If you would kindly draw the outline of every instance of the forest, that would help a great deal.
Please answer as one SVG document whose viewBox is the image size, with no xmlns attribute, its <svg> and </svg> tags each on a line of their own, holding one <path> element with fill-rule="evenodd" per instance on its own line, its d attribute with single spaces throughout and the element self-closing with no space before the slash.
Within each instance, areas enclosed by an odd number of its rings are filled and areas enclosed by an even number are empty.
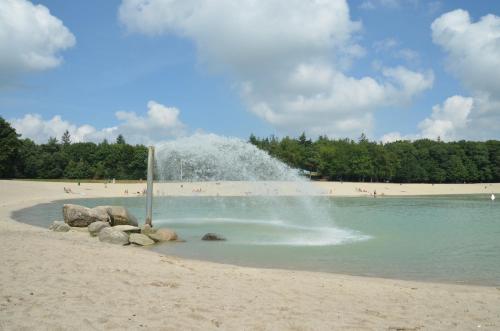
<svg viewBox="0 0 500 331">
<path fill-rule="evenodd" d="M 385 182 L 408 183 L 451 183 L 500 182 L 500 140 L 491 140 L 483 142 L 465 141 L 447 142 L 424 139 L 412 141 L 398 141 L 384 144 L 379 142 L 369 141 L 363 133 L 357 141 L 349 139 L 330 139 L 325 136 L 319 136 L 314 142 L 303 134 L 297 138 L 285 137 L 280 139 L 273 136 L 260 139 L 251 134 L 249 141 L 254 145 L 286 163 L 292 167 L 305 170 L 310 175 L 317 179 L 336 181 Z"/>
<path fill-rule="evenodd" d="M 70 134 L 66 131 L 59 141 L 56 137 L 50 138 L 45 144 L 35 144 L 31 139 L 21 139 L 14 129 L 0 116 L 0 178 L 54 179 L 144 179 L 146 175 L 147 157 L 147 148 L 142 145 L 133 145 L 127 144 L 123 136 L 119 135 L 115 142 L 111 143 L 105 140 L 98 144 L 90 142 L 80 142 L 72 143 Z"/>
<path fill-rule="evenodd" d="M 363 133 L 358 140 L 346 139 L 331 139 L 325 136 L 319 136 L 315 141 L 303 134 L 297 138 L 288 137 L 278 138 L 274 136 L 263 138 L 258 138 L 251 134 L 249 142 L 292 167 L 303 170 L 304 174 L 314 179 L 342 181 L 416 183 L 451 183 L 500 182 L 500 140 L 491 140 L 482 142 L 466 141 L 447 142 L 424 139 L 412 141 L 398 141 L 385 144 L 368 140 Z M 21 137 L 9 123 L 0 116 L 0 178 L 53 179 L 124 179 L 137 180 L 146 178 L 147 148 L 143 145 L 131 145 L 126 143 L 125 138 L 121 135 L 113 142 L 103 141 L 97 144 L 92 142 L 72 142 L 70 134 L 66 132 L 59 139 L 55 137 L 49 139 L 46 143 L 38 144 L 29 139 Z"/>
</svg>

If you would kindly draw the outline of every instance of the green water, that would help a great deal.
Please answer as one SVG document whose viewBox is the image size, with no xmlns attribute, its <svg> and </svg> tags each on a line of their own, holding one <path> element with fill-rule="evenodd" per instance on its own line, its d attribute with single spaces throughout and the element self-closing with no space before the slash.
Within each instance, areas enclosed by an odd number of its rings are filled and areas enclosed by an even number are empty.
<svg viewBox="0 0 500 331">
<path fill-rule="evenodd" d="M 167 243 L 155 246 L 151 249 L 166 254 L 241 265 L 309 270 L 393 278 L 491 285 L 500 286 L 500 202 L 490 202 L 487 195 L 475 196 L 458 196 L 378 198 L 327 198 L 321 197 L 304 200 L 299 198 L 231 197 L 181 197 L 156 198 L 154 205 L 154 225 L 174 228 L 186 243 Z M 53 219 L 61 219 L 61 205 L 69 201 L 40 205 L 16 212 L 13 216 L 20 221 L 46 227 Z M 145 198 L 115 198 L 111 199 L 79 199 L 70 202 L 90 206 L 115 204 L 127 206 L 137 217 L 144 215 Z M 199 239 L 207 232 L 218 232 L 228 239 L 224 242 L 204 242 Z"/>
</svg>

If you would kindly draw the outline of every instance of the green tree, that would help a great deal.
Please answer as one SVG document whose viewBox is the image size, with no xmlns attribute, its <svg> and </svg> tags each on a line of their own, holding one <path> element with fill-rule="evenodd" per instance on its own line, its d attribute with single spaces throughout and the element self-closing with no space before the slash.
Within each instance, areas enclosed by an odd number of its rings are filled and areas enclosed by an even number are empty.
<svg viewBox="0 0 500 331">
<path fill-rule="evenodd" d="M 64 146 L 67 146 L 71 144 L 71 136 L 68 130 L 66 130 L 63 134 L 61 138 L 61 140 Z"/>
<path fill-rule="evenodd" d="M 116 144 L 125 145 L 126 143 L 126 142 L 122 134 L 121 135 L 120 133 L 116 139 Z"/>
<path fill-rule="evenodd" d="M 16 168 L 18 160 L 19 154 L 19 150 L 21 146 L 21 141 L 19 140 L 19 136 L 14 128 L 12 128 L 10 124 L 1 117 L 0 118 L 0 178 L 5 178 L 14 177 L 16 172 Z"/>
</svg>

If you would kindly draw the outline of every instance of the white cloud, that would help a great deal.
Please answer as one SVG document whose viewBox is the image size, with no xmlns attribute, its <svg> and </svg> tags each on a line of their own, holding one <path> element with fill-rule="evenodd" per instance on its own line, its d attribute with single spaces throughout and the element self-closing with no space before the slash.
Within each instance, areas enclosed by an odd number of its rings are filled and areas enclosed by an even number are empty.
<svg viewBox="0 0 500 331">
<path fill-rule="evenodd" d="M 474 91 L 483 91 L 496 96 L 500 95 L 500 84 L 498 84 L 498 77 L 500 77 L 500 17 L 491 14 L 483 17 L 477 22 L 473 23 L 468 12 L 460 9 L 443 14 L 432 23 L 432 37 L 434 42 L 445 50 L 448 56 L 447 64 L 450 71 L 460 78 L 464 85 Z"/>
<path fill-rule="evenodd" d="M 119 122 L 116 126 L 101 129 L 97 129 L 90 125 L 84 125 L 78 126 L 62 119 L 61 116 L 55 116 L 51 119 L 45 121 L 40 114 L 27 114 L 21 118 L 13 119 L 10 121 L 12 125 L 23 138 L 29 138 L 39 143 L 44 143 L 51 137 L 60 138 L 67 129 L 70 134 L 73 142 L 91 141 L 95 142 L 99 142 L 105 139 L 114 141 L 119 134 L 123 135 L 129 143 L 138 143 L 147 144 L 161 141 L 173 137 L 182 136 L 185 132 L 185 126 L 179 119 L 180 112 L 177 108 L 171 107 L 167 107 L 154 101 L 148 101 L 148 111 L 146 116 L 140 116 L 133 112 L 117 111 L 115 115 Z"/>
<path fill-rule="evenodd" d="M 385 144 L 385 143 L 389 143 L 402 140 L 405 140 L 404 136 L 403 138 L 400 132 L 389 132 L 391 133 L 384 134 L 380 139 L 381 142 Z"/>
<path fill-rule="evenodd" d="M 460 139 L 463 135 L 463 130 L 467 128 L 467 125 L 470 120 L 469 116 L 474 107 L 474 99 L 457 95 L 445 99 L 444 105 L 436 105 L 432 108 L 432 112 L 430 116 L 426 118 L 417 125 L 420 130 L 418 134 L 403 135 L 398 132 L 391 132 L 382 136 L 380 140 L 385 143 L 400 140 L 412 140 L 424 138 L 435 139 L 439 138 L 445 141 Z"/>
<path fill-rule="evenodd" d="M 421 131 L 421 136 L 425 138 L 437 139 L 439 137 L 444 140 L 453 140 L 459 138 L 458 132 L 466 127 L 468 121 L 468 117 L 473 107 L 473 99 L 456 95 L 449 98 L 444 102 L 442 106 L 436 105 L 433 107 L 431 116 L 422 121 L 418 126 Z"/>
<path fill-rule="evenodd" d="M 58 53 L 75 45 L 75 38 L 61 20 L 51 14 L 47 7 L 40 5 L 35 5 L 26 0 L 1 0 L 0 6 L 0 84 L 6 84 L 20 73 L 34 71 L 46 70 L 58 66 L 62 60 Z"/>
<path fill-rule="evenodd" d="M 403 59 L 408 62 L 411 63 L 418 63 L 420 59 L 420 55 L 418 52 L 408 48 L 404 48 L 399 50 L 393 55 L 397 58 Z"/>
<path fill-rule="evenodd" d="M 376 41 L 375 41 L 372 46 L 376 53 L 387 53 L 396 59 L 400 59 L 404 60 L 409 63 L 418 63 L 420 59 L 420 55 L 417 51 L 407 48 L 401 48 L 401 44 L 396 39 L 392 38 L 388 38 Z"/>
<path fill-rule="evenodd" d="M 151 35 L 174 34 L 192 40 L 198 49 L 200 60 L 211 69 L 228 72 L 234 79 L 249 110 L 284 133 L 298 133 L 304 130 L 311 133 L 334 136 L 357 135 L 362 131 L 368 132 L 372 125 L 373 111 L 386 105 L 405 104 L 418 94 L 432 86 L 433 78 L 431 73 L 414 72 L 402 67 L 383 69 L 379 78 L 365 77 L 351 77 L 346 73 L 353 60 L 364 55 L 364 50 L 356 41 L 355 33 L 360 30 L 361 24 L 350 19 L 348 3 L 344 0 L 317 0 L 313 1 L 291 0 L 244 0 L 236 2 L 229 0 L 210 1 L 206 0 L 174 0 L 170 1 L 154 0 L 123 0 L 119 10 L 119 18 L 129 31 Z"/>
<path fill-rule="evenodd" d="M 458 78 L 469 91 L 474 99 L 474 106 L 468 116 L 467 128 L 463 130 L 464 136 L 475 139 L 498 138 L 498 127 L 500 127 L 500 85 L 497 80 L 500 75 L 500 17 L 490 14 L 481 18 L 476 22 L 472 22 L 469 12 L 459 9 L 444 14 L 435 20 L 431 25 L 433 41 L 443 49 L 447 55 L 446 65 L 449 71 Z"/>
<path fill-rule="evenodd" d="M 385 144 L 385 143 L 389 143 L 397 141 L 407 141 L 407 140 L 411 141 L 422 138 L 421 136 L 417 134 L 413 134 L 403 135 L 399 132 L 391 132 L 384 135 L 380 138 L 380 141 Z"/>
<path fill-rule="evenodd" d="M 373 48 L 378 52 L 386 51 L 391 50 L 399 46 L 399 42 L 396 39 L 392 38 L 386 38 L 386 39 L 375 41 L 373 44 Z"/>
</svg>

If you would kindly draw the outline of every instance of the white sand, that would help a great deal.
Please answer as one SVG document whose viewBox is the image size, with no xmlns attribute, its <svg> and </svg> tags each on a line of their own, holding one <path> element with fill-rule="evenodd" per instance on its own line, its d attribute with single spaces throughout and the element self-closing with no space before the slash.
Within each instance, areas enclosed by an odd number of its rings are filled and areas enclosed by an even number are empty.
<svg viewBox="0 0 500 331">
<path fill-rule="evenodd" d="M 177 330 L 181 329 L 272 330 L 329 330 L 336 329 L 359 330 L 473 330 L 500 330 L 500 288 L 491 287 L 466 286 L 359 277 L 322 273 L 246 268 L 165 256 L 136 247 L 119 247 L 102 243 L 82 232 L 57 233 L 15 222 L 9 218 L 12 211 L 38 203 L 73 197 L 123 196 L 127 187 L 130 193 L 143 190 L 145 184 L 98 184 L 82 184 L 6 181 L 0 181 L 0 330 L 79 330 L 126 329 Z M 357 195 L 356 187 L 388 194 L 446 194 L 485 193 L 500 192 L 499 185 L 466 185 L 446 186 L 340 183 L 319 183 L 326 195 L 333 188 L 333 195 Z M 198 184 L 166 184 L 164 194 L 187 194 L 254 195 L 264 184 L 223 183 Z M 290 184 L 280 183 L 277 194 L 298 194 Z M 70 187 L 75 194 L 65 194 L 62 187 Z M 202 192 L 191 192 L 201 187 Z M 277 189 L 269 183 L 267 188 Z"/>
</svg>

